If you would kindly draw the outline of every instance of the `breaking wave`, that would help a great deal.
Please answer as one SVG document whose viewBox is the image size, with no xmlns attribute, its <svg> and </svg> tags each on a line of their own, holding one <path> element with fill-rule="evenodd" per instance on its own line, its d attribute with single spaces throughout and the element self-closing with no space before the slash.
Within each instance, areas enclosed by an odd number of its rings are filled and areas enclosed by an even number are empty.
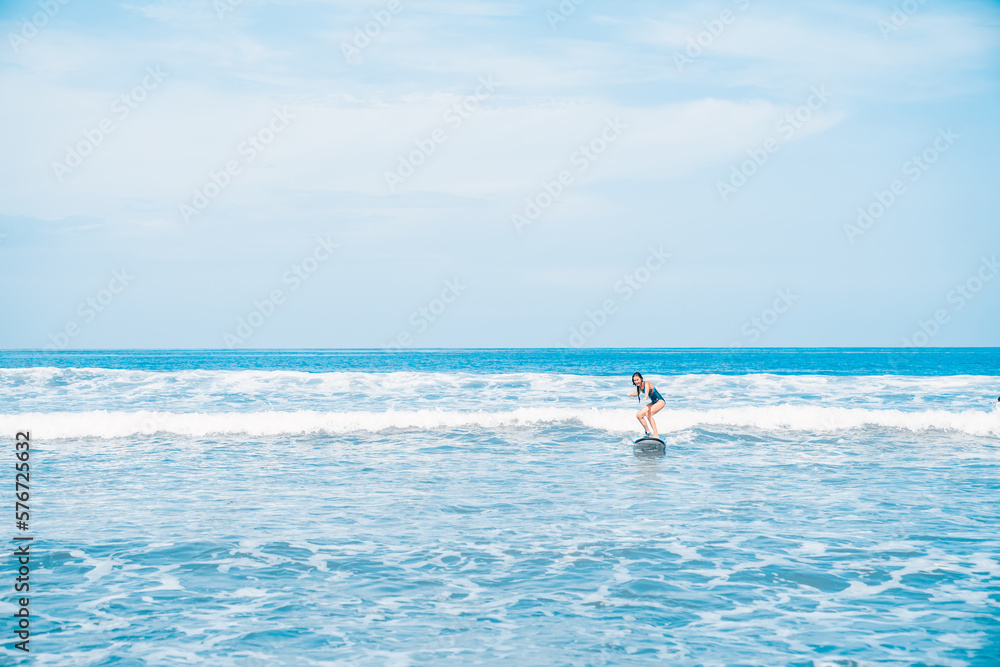
<svg viewBox="0 0 1000 667">
<path fill-rule="evenodd" d="M 140 435 L 173 434 L 185 436 L 234 435 L 263 436 L 329 433 L 382 432 L 397 430 L 492 429 L 542 426 L 568 423 L 616 434 L 634 432 L 639 428 L 632 410 L 538 407 L 498 411 L 448 411 L 444 410 L 382 411 L 284 411 L 189 413 L 138 411 L 38 412 L 0 415 L 0 432 L 31 431 L 33 439 L 94 438 L 114 438 Z M 1000 410 L 951 412 L 942 410 L 911 411 L 790 405 L 752 406 L 702 410 L 682 409 L 661 411 L 655 416 L 661 433 L 672 433 L 699 427 L 722 427 L 733 429 L 785 430 L 826 433 L 866 428 L 900 429 L 911 431 L 944 430 L 979 436 L 1000 437 Z"/>
</svg>

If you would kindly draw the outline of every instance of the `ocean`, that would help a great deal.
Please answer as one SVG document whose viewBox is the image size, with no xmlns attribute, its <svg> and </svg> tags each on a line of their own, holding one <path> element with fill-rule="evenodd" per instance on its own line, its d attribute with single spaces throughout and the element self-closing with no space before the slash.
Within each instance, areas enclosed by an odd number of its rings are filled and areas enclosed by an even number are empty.
<svg viewBox="0 0 1000 667">
<path fill-rule="evenodd" d="M 964 349 L 673 350 L 364 350 L 0 352 L 0 430 L 8 439 L 4 498 L 14 504 L 15 433 L 30 431 L 30 526 L 20 529 L 7 517 L 8 552 L 30 536 L 30 655 L 16 648 L 16 558 L 5 558 L 1 662 L 14 665 L 429 665 L 446 664 L 599 665 L 609 664 L 862 666 L 867 665 L 1000 665 L 1000 348 Z M 661 456 L 635 452 L 631 442 L 641 434 L 630 377 L 637 370 L 654 383 L 667 402 L 655 418 L 667 449 Z"/>
</svg>

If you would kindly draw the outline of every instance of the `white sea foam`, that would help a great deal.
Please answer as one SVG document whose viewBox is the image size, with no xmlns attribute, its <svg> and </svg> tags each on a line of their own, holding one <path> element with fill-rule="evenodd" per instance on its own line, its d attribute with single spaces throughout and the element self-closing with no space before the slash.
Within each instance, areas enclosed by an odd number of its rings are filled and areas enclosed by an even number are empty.
<svg viewBox="0 0 1000 667">
<path fill-rule="evenodd" d="M 285 412 L 304 410 L 343 412 L 360 409 L 420 410 L 424 409 L 506 411 L 533 407 L 605 408 L 637 406 L 638 402 L 625 396 L 633 390 L 628 377 L 537 373 L 403 372 L 371 373 L 352 371 L 324 372 L 241 370 L 138 371 L 89 368 L 42 368 L 0 369 L 0 404 L 10 413 L 104 410 L 116 411 L 157 410 L 177 413 L 275 410 Z M 651 376 L 670 408 L 698 410 L 780 405 L 911 410 L 935 409 L 956 412 L 995 402 L 1000 386 L 1000 376 L 853 376 L 757 374 L 735 375 L 696 374 Z"/>
<path fill-rule="evenodd" d="M 320 411 L 184 413 L 143 411 L 106 411 L 0 414 L 0 433 L 30 429 L 35 439 L 83 438 L 112 438 L 161 433 L 196 437 L 235 434 L 266 436 L 320 433 L 383 432 L 396 429 L 435 430 L 460 428 L 489 429 L 540 426 L 564 423 L 615 433 L 632 432 L 637 426 L 633 411 L 617 409 L 538 407 L 499 411 L 448 411 L 444 410 L 324 412 Z M 980 436 L 1000 437 L 1000 410 L 951 412 L 940 410 L 909 411 L 789 405 L 738 407 L 704 410 L 662 410 L 656 417 L 661 433 L 675 433 L 701 426 L 736 429 L 787 430 L 827 433 L 864 428 L 904 429 L 910 431 L 945 430 Z"/>
</svg>

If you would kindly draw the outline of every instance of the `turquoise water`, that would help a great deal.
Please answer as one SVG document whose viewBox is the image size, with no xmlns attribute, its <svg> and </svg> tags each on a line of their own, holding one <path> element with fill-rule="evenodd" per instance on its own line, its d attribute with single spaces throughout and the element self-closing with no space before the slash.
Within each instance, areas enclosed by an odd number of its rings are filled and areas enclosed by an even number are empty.
<svg viewBox="0 0 1000 667">
<path fill-rule="evenodd" d="M 0 353 L 0 424 L 5 432 L 32 430 L 33 637 L 31 659 L 15 653 L 5 638 L 2 656 L 11 664 L 86 665 L 558 664 L 789 665 L 997 665 L 1000 594 L 1000 480 L 1000 349 L 982 350 L 833 350 L 801 351 L 568 350 Z M 656 417 L 668 449 L 663 457 L 636 456 L 630 441 L 640 434 L 628 376 L 636 369 L 654 382 L 668 403 Z M 9 618 L 16 608 L 5 596 L 0 612 Z"/>
</svg>

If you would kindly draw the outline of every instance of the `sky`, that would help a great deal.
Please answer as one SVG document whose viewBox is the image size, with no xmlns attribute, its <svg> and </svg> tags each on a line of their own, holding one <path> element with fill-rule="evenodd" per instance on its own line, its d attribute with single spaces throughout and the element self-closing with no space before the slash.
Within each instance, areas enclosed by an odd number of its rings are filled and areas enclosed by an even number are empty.
<svg viewBox="0 0 1000 667">
<path fill-rule="evenodd" d="M 79 0 L 0 1 L 0 308 L 0 349 L 186 348 L 1000 346 L 1000 167 L 1000 2 L 820 2 L 574 0 L 531 2 L 436 0 L 196 0 L 90 3 Z"/>
</svg>

